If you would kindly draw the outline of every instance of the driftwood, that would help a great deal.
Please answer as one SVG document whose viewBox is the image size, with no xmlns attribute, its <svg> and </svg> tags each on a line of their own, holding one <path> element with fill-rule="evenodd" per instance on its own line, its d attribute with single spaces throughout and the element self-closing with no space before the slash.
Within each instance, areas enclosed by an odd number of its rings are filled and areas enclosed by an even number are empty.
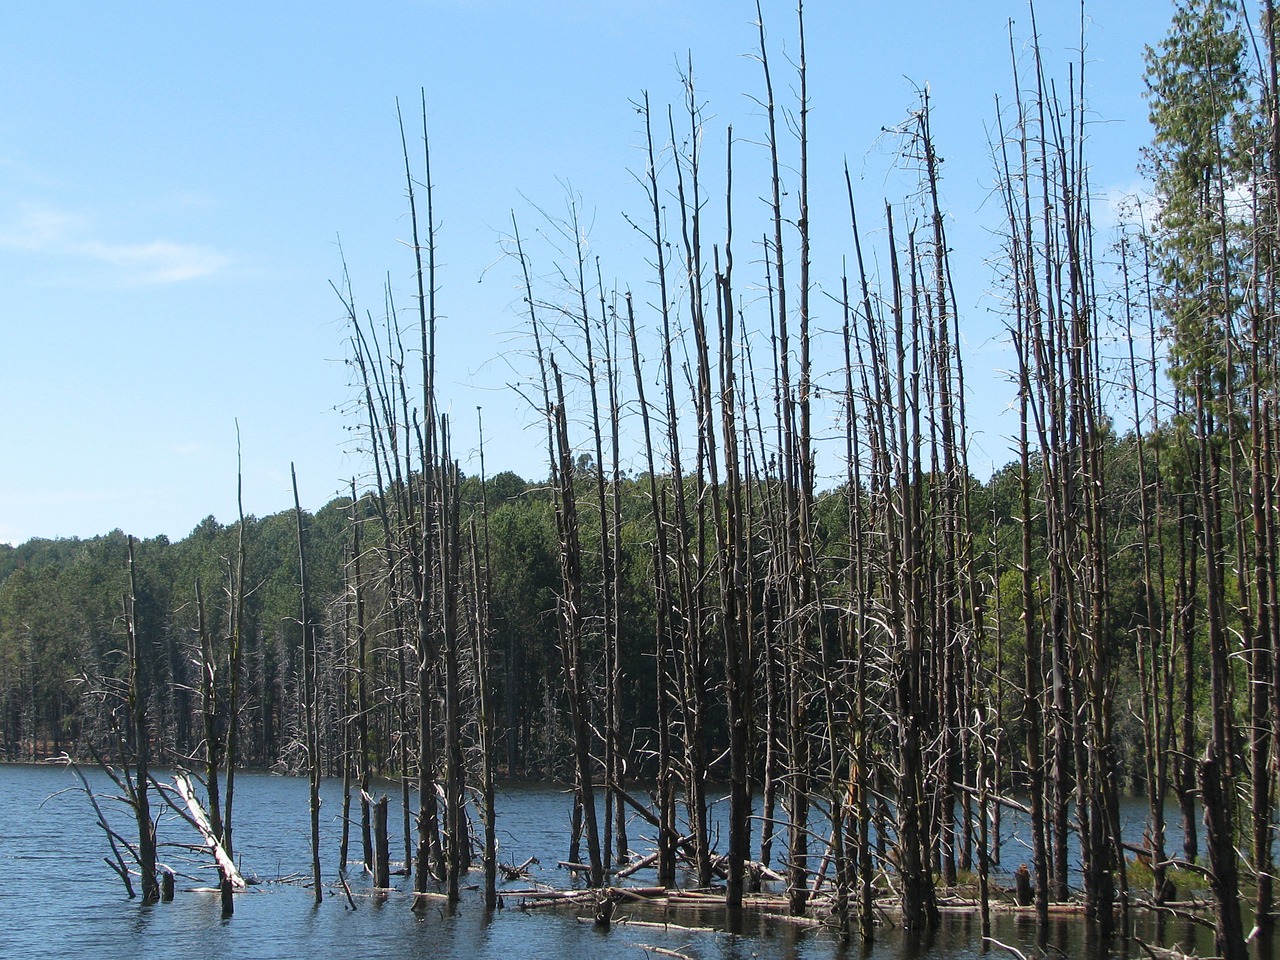
<svg viewBox="0 0 1280 960">
<path fill-rule="evenodd" d="M 665 897 L 669 891 L 667 887 L 612 887 L 610 891 L 618 897 L 642 902 L 646 902 Z"/>
<path fill-rule="evenodd" d="M 596 891 L 561 891 L 554 890 L 537 892 L 521 900 L 520 909 L 532 909 L 542 907 L 548 907 L 585 904 L 595 902 Z"/>
<path fill-rule="evenodd" d="M 1168 904 L 1151 904 L 1150 909 L 1173 917 L 1177 919 L 1198 924 L 1209 929 L 1214 929 L 1214 924 L 1211 918 L 1186 910 L 1177 908 Z M 1192 901 L 1188 904 L 1194 907 L 1207 908 L 1209 904 L 1199 901 Z"/>
<path fill-rule="evenodd" d="M 339 874 L 338 880 L 345 894 L 351 910 L 354 911 L 357 909 L 352 892 L 344 876 Z"/>
<path fill-rule="evenodd" d="M 765 865 L 759 861 L 748 860 L 744 862 L 744 866 L 748 872 L 754 876 L 773 882 L 785 882 L 786 878 L 781 874 Z"/>
<path fill-rule="evenodd" d="M 680 924 L 667 921 L 643 921 L 628 917 L 624 917 L 615 921 L 618 925 L 658 930 L 703 933 L 719 933 L 724 932 L 718 928 Z"/>
<path fill-rule="evenodd" d="M 1187 953 L 1177 948 L 1166 948 L 1147 943 L 1141 940 L 1136 940 L 1141 949 L 1154 960 L 1201 960 L 1196 955 Z M 1203 958 L 1203 960 L 1221 960 L 1221 958 Z"/>
<path fill-rule="evenodd" d="M 690 955 L 669 949 L 646 944 L 636 944 L 640 949 L 663 956 L 675 958 L 678 960 L 695 960 Z"/>
<path fill-rule="evenodd" d="M 646 856 L 636 861 L 617 871 L 615 876 L 620 879 L 628 877 L 641 870 L 654 865 L 658 859 L 658 855 L 656 852 Z"/>
<path fill-rule="evenodd" d="M 229 881 L 232 888 L 239 890 L 245 889 L 248 885 L 213 831 L 207 815 L 196 796 L 189 776 L 183 772 L 174 774 L 174 787 L 186 806 L 189 820 L 202 835 L 219 868 L 223 877 Z"/>
<path fill-rule="evenodd" d="M 701 907 L 724 907 L 726 898 L 724 892 L 710 892 L 706 890 L 685 890 L 673 889 L 668 892 L 667 901 L 674 906 Z M 790 908 L 786 896 L 762 895 L 749 895 L 743 897 L 741 907 L 772 912 L 784 913 Z"/>
<path fill-rule="evenodd" d="M 990 937 L 983 937 L 983 942 L 989 944 L 996 946 L 1009 952 L 1021 960 L 1027 960 L 1026 956 L 1021 950 Z"/>
<path fill-rule="evenodd" d="M 531 865 L 540 863 L 535 856 L 531 856 L 522 863 L 518 865 L 499 864 L 499 869 L 506 880 L 525 879 L 529 879 L 528 869 Z"/>
</svg>

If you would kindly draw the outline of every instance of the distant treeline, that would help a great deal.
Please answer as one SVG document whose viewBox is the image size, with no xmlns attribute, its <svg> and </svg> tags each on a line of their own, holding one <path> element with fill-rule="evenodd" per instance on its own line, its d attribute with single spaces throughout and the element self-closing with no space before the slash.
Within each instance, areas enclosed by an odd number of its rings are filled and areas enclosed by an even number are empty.
<svg viewBox="0 0 1280 960">
<path fill-rule="evenodd" d="M 127 535 L 118 530 L 92 539 L 33 539 L 16 547 L 0 544 L 0 702 L 3 706 L 3 758 L 9 760 L 38 759 L 65 751 L 80 755 L 84 739 L 106 731 L 88 680 L 125 674 L 122 599 L 128 591 Z M 550 488 L 505 472 L 488 479 L 494 701 L 500 738 L 497 755 L 503 772 L 514 778 L 572 777 L 556 619 L 560 559 Z M 225 634 L 228 569 L 236 554 L 238 523 L 221 524 L 211 515 L 178 542 L 164 536 L 136 542 L 137 618 L 155 679 L 154 733 L 160 763 L 187 763 L 200 754 L 203 730 L 198 718 L 199 654 L 195 582 L 203 584 L 210 633 Z M 292 510 L 246 521 L 245 661 L 247 694 L 241 708 L 243 762 L 250 767 L 299 771 L 301 745 L 299 582 Z M 653 778 L 657 727 L 652 640 L 655 628 L 652 515 L 647 476 L 620 479 L 622 600 L 624 699 L 633 772 Z M 350 499 L 339 497 L 308 517 L 306 531 L 311 593 L 322 618 L 323 661 L 333 670 L 324 687 L 335 700 L 323 710 L 328 771 L 340 771 L 343 716 L 339 668 L 352 655 L 346 574 L 351 558 Z M 993 627 L 984 656 L 994 658 L 999 646 L 1009 677 L 1022 669 L 1018 576 L 1017 471 L 1011 465 L 985 483 L 969 480 L 978 542 L 984 544 L 982 581 Z M 1141 590 L 1140 555 L 1121 551 L 1108 622 L 1122 683 L 1117 704 L 1136 704 L 1135 631 L 1149 616 Z M 370 631 L 371 688 L 380 694 L 370 717 L 370 757 L 377 773 L 396 774 L 395 634 Z M 815 529 L 825 583 L 846 580 L 849 496 L 842 488 L 818 496 Z M 1111 440 L 1107 448 L 1117 510 L 1116 543 L 1135 537 L 1138 470 L 1132 436 Z M 1141 784 L 1145 770 L 1135 709 L 1117 711 L 1125 729 L 1119 758 L 1125 783 Z M 712 698 L 707 719 L 709 777 L 723 780 L 726 730 L 723 704 Z M 576 475 L 585 502 L 594 494 L 594 465 L 584 457 Z M 481 483 L 471 476 L 461 484 L 467 511 L 479 514 Z M 709 690 L 722 683 L 721 650 L 708 649 Z M 1004 683 L 999 694 L 1011 719 L 1018 714 L 1016 684 Z M 584 582 L 599 585 L 599 555 L 584 552 Z M 596 514 L 582 512 L 583 540 L 598 537 Z M 1009 725 L 1007 750 L 1019 750 L 1020 726 Z M 1047 583 L 1044 549 L 1039 549 L 1034 577 Z M 358 509 L 365 525 L 375 522 L 368 497 Z M 367 564 L 372 583 L 381 577 L 374 558 Z M 370 623 L 384 619 L 371 606 Z"/>
</svg>

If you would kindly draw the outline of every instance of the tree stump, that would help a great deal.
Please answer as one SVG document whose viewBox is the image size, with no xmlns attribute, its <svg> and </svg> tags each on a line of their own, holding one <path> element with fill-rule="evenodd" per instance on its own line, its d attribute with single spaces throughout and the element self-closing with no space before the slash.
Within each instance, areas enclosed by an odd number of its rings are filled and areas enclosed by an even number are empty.
<svg viewBox="0 0 1280 960">
<path fill-rule="evenodd" d="M 1015 901 L 1020 906 L 1032 906 L 1034 898 L 1030 873 L 1025 863 L 1020 865 L 1014 875 L 1015 885 Z"/>
<path fill-rule="evenodd" d="M 384 889 L 390 886 L 388 827 L 388 796 L 383 796 L 376 802 L 374 810 L 374 840 L 375 852 L 374 887 Z"/>
<path fill-rule="evenodd" d="M 608 928 L 611 924 L 616 905 L 616 897 L 610 892 L 606 892 L 597 902 L 594 920 L 595 926 L 599 928 Z"/>
</svg>

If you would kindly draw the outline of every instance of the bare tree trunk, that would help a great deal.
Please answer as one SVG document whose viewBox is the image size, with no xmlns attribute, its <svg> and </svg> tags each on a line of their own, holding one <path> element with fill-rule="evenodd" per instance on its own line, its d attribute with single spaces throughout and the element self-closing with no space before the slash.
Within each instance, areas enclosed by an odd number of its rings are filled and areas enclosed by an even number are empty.
<svg viewBox="0 0 1280 960">
<path fill-rule="evenodd" d="M 302 634 L 303 702 L 304 729 L 310 790 L 309 800 L 312 861 L 312 880 L 316 905 L 323 901 L 321 875 L 319 833 L 320 799 L 319 795 L 320 765 L 318 726 L 319 697 L 316 678 L 316 641 L 309 609 L 308 576 L 305 547 L 303 518 L 298 495 L 296 472 L 291 463 L 291 475 L 294 495 L 300 583 L 300 625 Z"/>
<path fill-rule="evenodd" d="M 561 649 L 566 695 L 569 702 L 578 790 L 588 847 L 591 887 L 603 886 L 604 871 L 594 789 L 593 762 L 590 751 L 590 712 L 586 662 L 582 648 L 582 577 L 572 449 L 569 443 L 562 380 L 553 358 L 551 364 L 556 384 L 555 427 L 559 462 L 554 473 L 558 488 L 557 517 L 560 535 L 562 594 L 559 600 L 561 627 Z"/>
<path fill-rule="evenodd" d="M 236 767 L 239 761 L 239 745 L 241 692 L 244 646 L 244 611 L 246 588 L 246 569 L 247 557 L 245 543 L 246 524 L 243 506 L 243 478 L 240 463 L 240 446 L 239 427 L 237 421 L 237 507 L 238 515 L 236 555 L 233 570 L 229 565 L 228 576 L 229 599 L 231 607 L 228 644 L 228 691 L 226 715 L 226 745 L 223 757 L 226 770 L 221 842 L 229 857 L 234 857 L 233 832 L 233 807 L 235 795 Z M 229 878 L 222 877 L 223 910 L 228 912 L 231 904 Z"/>
<path fill-rule="evenodd" d="M 356 645 L 356 675 L 355 679 L 356 707 L 356 732 L 357 766 L 360 792 L 362 861 L 367 871 L 373 868 L 370 798 L 371 782 L 371 764 L 369 734 L 369 710 L 368 681 L 370 671 L 362 564 L 361 520 L 359 516 L 359 505 L 354 478 L 351 483 L 352 569 L 351 597 L 354 608 L 354 625 Z"/>
<path fill-rule="evenodd" d="M 129 591 L 124 600 L 124 621 L 126 633 L 126 657 L 129 671 L 128 690 L 128 714 L 134 746 L 134 778 L 129 798 L 138 830 L 137 862 L 140 874 L 143 900 L 149 903 L 161 899 L 157 875 L 155 824 L 150 811 L 149 791 L 150 773 L 149 761 L 151 731 L 147 711 L 150 693 L 150 679 L 136 613 L 137 584 L 134 554 L 134 540 L 131 535 L 128 539 L 128 563 Z"/>
<path fill-rule="evenodd" d="M 462 747 L 462 717 L 458 609 L 460 585 L 460 552 L 459 477 L 457 464 L 451 460 L 448 420 L 442 416 L 440 422 L 440 439 L 439 502 L 441 641 L 444 671 L 445 797 L 445 829 L 446 895 L 451 903 L 460 898 L 460 879 L 465 864 L 469 859 L 469 838 L 465 808 L 465 771 Z"/>
<path fill-rule="evenodd" d="M 415 892 L 425 892 L 430 880 L 444 875 L 444 853 L 440 838 L 435 783 L 435 746 L 434 713 L 439 645 L 433 622 L 434 571 L 436 564 L 437 516 L 432 494 L 436 471 L 435 337 L 436 331 L 435 229 L 432 208 L 432 184 L 424 91 L 422 113 L 427 228 L 425 248 L 420 239 L 415 188 L 403 126 L 401 133 L 415 262 L 422 373 L 422 427 L 418 436 L 420 471 L 416 486 L 422 491 L 415 546 L 414 529 L 411 524 L 409 553 L 417 618 L 416 641 L 418 716 L 418 777 L 417 850 L 415 858 Z M 412 504 L 413 474 L 409 470 L 404 482 L 407 499 Z M 402 391 L 406 406 L 408 391 Z M 420 898 L 414 907 L 423 906 Z"/>
<path fill-rule="evenodd" d="M 676 600 L 684 594 L 680 579 L 673 587 L 669 563 L 674 545 L 669 542 L 665 492 L 660 492 L 640 358 L 632 300 L 628 294 L 627 305 L 634 377 L 640 404 L 648 470 L 650 507 L 655 529 L 653 562 L 655 586 L 655 684 L 658 725 L 658 882 L 669 887 L 675 880 L 678 833 L 676 826 L 676 781 L 672 740 L 673 721 L 670 664 L 673 660 L 678 629 Z M 662 199 L 657 176 L 657 155 L 654 147 L 650 104 L 646 93 L 643 104 L 647 148 L 645 186 L 652 218 L 653 265 L 657 275 L 669 437 L 672 444 L 670 458 L 672 486 L 678 488 L 683 482 L 674 421 L 675 413 L 671 358 L 672 336 L 667 270 L 668 247 L 665 241 Z"/>
<path fill-rule="evenodd" d="M 676 577 L 679 588 L 680 628 L 675 646 L 679 671 L 684 755 L 684 796 L 699 887 L 709 887 L 712 878 L 706 778 L 708 774 L 707 745 L 708 681 L 707 677 L 706 620 L 703 599 L 706 443 L 701 430 L 711 426 L 700 420 L 693 473 L 686 479 L 679 440 L 674 388 L 673 342 L 664 319 L 664 358 L 675 531 Z M 705 324 L 701 231 L 701 112 L 695 96 L 691 63 L 684 77 L 686 112 L 689 120 L 688 155 L 676 155 L 675 171 L 686 284 L 692 323 Z M 667 117 L 672 144 L 679 143 L 670 109 Z M 692 510 L 688 487 L 690 478 L 694 488 Z M 684 173 L 688 169 L 688 191 Z"/>
<path fill-rule="evenodd" d="M 674 884 L 677 836 L 675 825 L 675 796 L 671 739 L 670 696 L 668 690 L 668 664 L 673 627 L 671 619 L 672 600 L 667 572 L 668 548 L 666 515 L 663 508 L 664 498 L 659 489 L 651 431 L 649 407 L 646 401 L 632 298 L 628 293 L 626 300 L 629 336 L 633 360 L 633 370 L 644 438 L 650 508 L 655 530 L 652 561 L 654 584 L 655 624 L 655 680 L 658 747 L 657 755 L 658 845 L 657 875 L 659 884 L 666 886 Z M 647 125 L 648 113 L 646 100 L 645 111 Z M 665 270 L 660 269 L 660 276 L 665 277 Z"/>
</svg>

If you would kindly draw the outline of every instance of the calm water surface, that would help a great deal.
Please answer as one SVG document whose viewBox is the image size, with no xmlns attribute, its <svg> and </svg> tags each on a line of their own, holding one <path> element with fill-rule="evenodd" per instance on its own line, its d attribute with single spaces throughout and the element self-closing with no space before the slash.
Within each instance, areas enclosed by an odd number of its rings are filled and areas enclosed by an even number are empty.
<svg viewBox="0 0 1280 960">
<path fill-rule="evenodd" d="M 846 948 L 828 934 L 765 918 L 750 920 L 741 934 L 615 925 L 605 932 L 578 921 L 569 909 L 520 911 L 518 896 L 507 895 L 505 909 L 488 916 L 474 887 L 452 914 L 437 904 L 413 914 L 407 877 L 392 878 L 398 889 L 387 897 L 373 897 L 362 870 L 348 871 L 357 909 L 351 910 L 339 888 L 329 888 L 319 908 L 298 878 L 311 870 L 305 780 L 238 773 L 235 810 L 237 855 L 244 873 L 264 881 L 237 897 L 235 917 L 223 920 L 217 895 L 192 890 L 213 882 L 207 859 L 169 846 L 160 855 L 180 875 L 175 901 L 147 906 L 126 898 L 122 885 L 102 859 L 109 851 L 88 802 L 70 770 L 57 766 L 0 765 L 0 959 L 48 956 L 138 960 L 149 955 L 235 960 L 336 957 L 417 958 L 643 958 L 642 944 L 676 950 L 701 960 L 813 960 L 832 958 L 964 960 L 984 956 L 976 917 L 951 916 L 928 942 L 910 941 L 886 925 L 870 954 L 855 943 Z M 514 864 L 536 855 L 535 878 L 561 888 L 570 878 L 554 864 L 566 854 L 570 798 L 552 787 L 519 785 L 503 788 L 498 797 L 500 860 Z M 1036 927 L 1024 918 L 1000 918 L 993 935 L 1032 956 L 1145 957 L 1135 943 L 1096 944 L 1080 922 L 1054 922 L 1038 949 Z M 341 806 L 340 784 L 324 783 L 322 862 L 326 878 L 335 878 Z M 1211 955 L 1212 938 L 1180 921 L 1158 931 L 1143 923 L 1139 936 Z M 161 842 L 192 843 L 197 838 L 171 813 L 158 825 Z M 1008 871 L 1027 858 L 1024 842 L 1013 833 L 1005 842 L 1003 863 Z M 669 919 L 688 926 L 723 926 L 722 916 L 684 912 Z M 391 787 L 392 857 L 400 856 L 398 789 Z M 124 810 L 103 805 L 123 834 L 129 836 Z M 645 848 L 646 825 L 636 821 L 631 827 L 634 846 Z M 1141 807 L 1135 804 L 1129 815 L 1136 838 L 1141 836 Z M 109 794 L 104 778 L 93 774 L 94 788 Z M 352 832 L 352 857 L 359 857 L 358 832 Z M 528 888 L 528 882 L 516 881 L 507 890 Z M 1012 956 L 996 948 L 987 957 Z M 664 919 L 656 912 L 642 919 Z M 1259 957 L 1277 956 L 1268 948 Z"/>
</svg>

